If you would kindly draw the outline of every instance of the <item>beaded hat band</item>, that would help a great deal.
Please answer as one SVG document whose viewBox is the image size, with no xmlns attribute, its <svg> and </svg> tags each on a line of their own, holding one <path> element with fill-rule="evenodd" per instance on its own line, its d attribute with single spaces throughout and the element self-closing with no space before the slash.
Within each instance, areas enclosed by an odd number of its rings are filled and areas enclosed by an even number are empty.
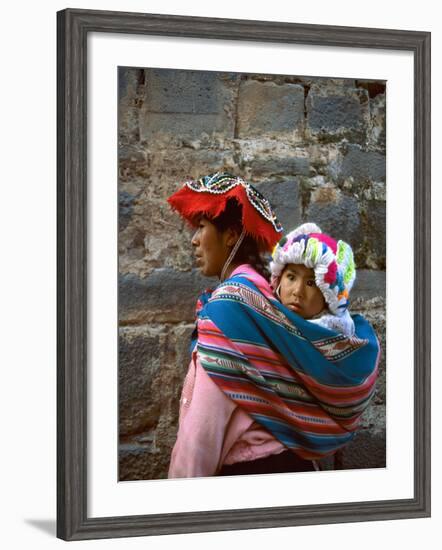
<svg viewBox="0 0 442 550">
<path fill-rule="evenodd" d="M 283 230 L 268 200 L 254 187 L 240 177 L 220 172 L 197 179 L 185 181 L 181 189 L 168 198 L 168 203 L 184 217 L 191 225 L 195 226 L 198 216 L 204 215 L 210 219 L 216 218 L 223 213 L 229 200 L 236 200 L 242 207 L 242 224 L 244 232 L 253 237 L 264 250 L 270 251 L 279 239 Z"/>
</svg>

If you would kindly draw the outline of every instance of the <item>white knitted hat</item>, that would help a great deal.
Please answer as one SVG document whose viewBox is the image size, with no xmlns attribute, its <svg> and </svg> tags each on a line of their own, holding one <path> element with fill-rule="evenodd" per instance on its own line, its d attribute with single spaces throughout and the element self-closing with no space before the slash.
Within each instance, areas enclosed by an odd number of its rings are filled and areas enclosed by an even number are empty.
<svg viewBox="0 0 442 550">
<path fill-rule="evenodd" d="M 316 284 L 323 294 L 326 302 L 331 313 L 338 316 L 344 315 L 348 308 L 349 302 L 349 294 L 355 279 L 356 273 L 352 248 L 342 240 L 336 241 L 324 232 L 314 223 L 305 223 L 292 231 L 282 238 L 274 248 L 270 265 L 271 275 L 271 283 L 274 289 L 278 287 L 283 269 L 289 264 L 302 264 L 314 270 Z"/>
</svg>

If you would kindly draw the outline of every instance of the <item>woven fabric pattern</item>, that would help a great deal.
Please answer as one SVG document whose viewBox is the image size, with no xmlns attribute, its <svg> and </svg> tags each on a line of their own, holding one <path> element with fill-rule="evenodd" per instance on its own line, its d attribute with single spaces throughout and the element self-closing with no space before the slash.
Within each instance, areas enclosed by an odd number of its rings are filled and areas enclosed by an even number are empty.
<svg viewBox="0 0 442 550">
<path fill-rule="evenodd" d="M 288 448 L 306 459 L 318 459 L 333 453 L 352 439 L 358 427 L 361 415 L 369 403 L 374 391 L 377 376 L 380 351 L 378 340 L 370 324 L 360 315 L 353 316 L 356 330 L 355 336 L 349 337 L 303 319 L 274 299 L 269 284 L 249 266 L 241 266 L 241 271 L 215 289 L 200 296 L 197 308 L 197 342 L 199 358 L 202 366 L 220 389 Z"/>
</svg>

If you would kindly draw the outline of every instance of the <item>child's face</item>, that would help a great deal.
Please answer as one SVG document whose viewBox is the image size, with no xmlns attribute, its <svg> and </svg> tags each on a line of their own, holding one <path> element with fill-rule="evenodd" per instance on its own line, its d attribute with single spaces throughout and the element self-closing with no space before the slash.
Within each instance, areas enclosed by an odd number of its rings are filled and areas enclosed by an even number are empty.
<svg viewBox="0 0 442 550">
<path fill-rule="evenodd" d="M 312 318 L 321 312 L 326 306 L 325 300 L 321 291 L 316 285 L 314 273 L 313 269 L 308 268 L 301 264 L 288 264 L 282 274 L 280 283 L 280 293 L 281 302 L 287 307 L 305 319 Z"/>
</svg>

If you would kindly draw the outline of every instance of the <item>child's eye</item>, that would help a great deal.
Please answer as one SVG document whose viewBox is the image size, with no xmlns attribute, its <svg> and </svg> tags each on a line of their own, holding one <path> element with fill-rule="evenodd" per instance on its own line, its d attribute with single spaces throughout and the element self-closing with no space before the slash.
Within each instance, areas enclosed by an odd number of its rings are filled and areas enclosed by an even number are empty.
<svg viewBox="0 0 442 550">
<path fill-rule="evenodd" d="M 307 285 L 312 287 L 316 286 L 316 284 L 314 280 L 309 280 L 308 282 L 307 280 Z"/>
</svg>

